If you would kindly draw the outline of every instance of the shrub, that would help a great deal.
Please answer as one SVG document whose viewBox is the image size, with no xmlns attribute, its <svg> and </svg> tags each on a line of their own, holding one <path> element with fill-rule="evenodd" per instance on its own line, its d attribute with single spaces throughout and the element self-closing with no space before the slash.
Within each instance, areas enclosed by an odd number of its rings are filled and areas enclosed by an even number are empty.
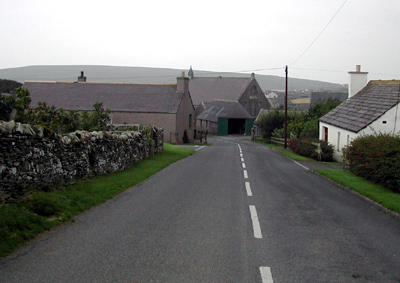
<svg viewBox="0 0 400 283">
<path fill-rule="evenodd" d="M 334 146 L 330 144 L 326 141 L 322 141 L 321 143 L 321 147 L 322 155 L 321 161 L 332 162 L 333 160 Z"/>
<path fill-rule="evenodd" d="M 333 146 L 329 144 L 325 141 L 319 141 L 315 139 L 303 139 L 299 138 L 297 139 L 293 139 L 289 141 L 289 148 L 294 152 L 300 155 L 318 160 L 318 154 L 316 150 L 318 148 L 312 143 L 320 143 L 321 145 L 322 156 L 321 157 L 321 161 L 328 161 L 328 162 L 333 160 L 333 154 L 334 150 Z"/>
<path fill-rule="evenodd" d="M 359 137 L 354 140 L 346 150 L 346 157 L 349 162 L 350 170 L 355 174 L 371 181 L 382 185 L 397 192 L 400 192 L 400 137 L 389 134 L 376 134 L 374 135 L 368 135 Z"/>
<path fill-rule="evenodd" d="M 310 157 L 316 159 L 318 159 L 317 152 L 315 151 L 316 147 L 311 143 L 314 142 L 310 139 L 303 139 L 297 138 L 299 139 L 294 139 L 290 140 L 289 144 L 289 148 L 296 153 L 303 156 Z"/>
</svg>

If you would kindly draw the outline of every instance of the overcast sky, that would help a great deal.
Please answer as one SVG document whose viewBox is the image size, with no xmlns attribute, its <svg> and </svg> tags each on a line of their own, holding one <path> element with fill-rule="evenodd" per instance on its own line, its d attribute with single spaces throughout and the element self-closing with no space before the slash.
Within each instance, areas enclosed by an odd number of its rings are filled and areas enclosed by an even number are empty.
<svg viewBox="0 0 400 283">
<path fill-rule="evenodd" d="M 289 76 L 293 77 L 341 83 L 348 83 L 348 71 L 355 71 L 355 65 L 361 65 L 361 71 L 369 71 L 369 79 L 400 79 L 400 0 L 305 0 L 248 0 L 244 1 L 206 0 L 199 1 L 181 0 L 131 0 L 127 1 L 75 0 L 62 1 L 54 0 L 0 0 L 0 69 L 36 65 L 105 65 L 174 68 L 188 69 L 192 65 L 194 70 L 221 71 L 253 71 L 257 74 L 284 76 L 284 66 L 289 64 Z M 306 50 L 317 37 L 316 41 Z M 318 36 L 326 26 L 324 32 Z"/>
</svg>

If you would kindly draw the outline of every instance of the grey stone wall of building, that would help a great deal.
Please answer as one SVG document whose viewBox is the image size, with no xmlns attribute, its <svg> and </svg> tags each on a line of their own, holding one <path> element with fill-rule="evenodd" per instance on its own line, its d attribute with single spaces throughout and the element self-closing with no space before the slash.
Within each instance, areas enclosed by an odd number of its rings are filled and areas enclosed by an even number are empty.
<svg viewBox="0 0 400 283">
<path fill-rule="evenodd" d="M 2 122 L 0 124 L 0 202 L 17 197 L 23 187 L 29 184 L 33 186 L 43 184 L 49 185 L 64 184 L 70 184 L 81 178 L 107 174 L 129 168 L 139 161 L 153 155 L 149 152 L 154 147 L 154 153 L 159 153 L 163 151 L 163 130 L 155 127 L 151 129 L 152 133 L 129 131 L 117 133 L 105 132 L 89 132 L 79 131 L 64 135 L 57 135 L 44 127 L 33 126 L 12 122 Z M 154 140 L 152 148 L 150 140 Z"/>
</svg>

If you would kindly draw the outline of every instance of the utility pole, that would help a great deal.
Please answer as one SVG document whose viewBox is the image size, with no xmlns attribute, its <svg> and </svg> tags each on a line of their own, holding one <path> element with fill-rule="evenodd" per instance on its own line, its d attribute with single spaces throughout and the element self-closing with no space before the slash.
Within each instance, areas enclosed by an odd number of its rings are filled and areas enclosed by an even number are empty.
<svg viewBox="0 0 400 283">
<path fill-rule="evenodd" d="M 284 120 L 284 147 L 286 150 L 287 146 L 287 117 L 288 99 L 288 67 L 286 64 L 285 73 L 286 73 L 285 80 L 285 106 L 284 111 L 285 109 Z"/>
</svg>

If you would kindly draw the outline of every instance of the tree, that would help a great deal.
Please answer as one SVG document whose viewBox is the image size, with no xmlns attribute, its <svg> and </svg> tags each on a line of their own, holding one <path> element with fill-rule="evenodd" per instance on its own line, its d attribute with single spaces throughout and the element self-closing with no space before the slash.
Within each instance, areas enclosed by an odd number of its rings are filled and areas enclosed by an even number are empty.
<svg viewBox="0 0 400 283">
<path fill-rule="evenodd" d="M 0 97 L 0 108 L 1 112 L 0 115 L 0 119 L 5 121 L 14 120 L 18 122 L 26 123 L 27 121 L 25 115 L 25 111 L 29 109 L 29 107 L 31 100 L 30 96 L 29 91 L 25 88 L 20 87 L 15 90 L 14 94 L 6 95 L 2 94 Z"/>
<path fill-rule="evenodd" d="M 313 106 L 311 106 L 308 112 L 311 119 L 315 118 L 319 119 L 320 118 L 335 108 L 342 103 L 339 99 L 327 98 L 329 99 L 317 101 Z"/>
<path fill-rule="evenodd" d="M 270 111 L 265 115 L 261 117 L 261 119 L 255 124 L 263 130 L 263 138 L 270 139 L 275 129 L 278 129 L 283 127 L 284 121 L 284 113 L 281 111 L 275 109 L 275 110 Z"/>
<path fill-rule="evenodd" d="M 3 79 L 0 79 L 0 93 L 11 93 L 16 89 L 22 87 L 22 84 L 16 81 Z"/>
</svg>

